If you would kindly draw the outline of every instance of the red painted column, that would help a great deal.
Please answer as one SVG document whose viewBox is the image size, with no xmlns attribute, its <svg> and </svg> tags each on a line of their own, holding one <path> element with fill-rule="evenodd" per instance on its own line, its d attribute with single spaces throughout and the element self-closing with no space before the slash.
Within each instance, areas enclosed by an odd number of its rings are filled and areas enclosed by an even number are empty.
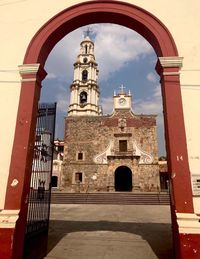
<svg viewBox="0 0 200 259">
<path fill-rule="evenodd" d="M 0 258 L 3 259 L 8 259 L 12 258 L 12 247 L 14 232 L 14 228 L 10 228 L 12 227 L 8 228 L 0 228 Z"/>
<path fill-rule="evenodd" d="M 19 217 L 13 228 L 1 229 L 0 240 L 0 258 L 13 259 L 21 259 L 23 256 L 23 251 L 27 212 L 28 199 L 30 184 L 33 153 L 35 138 L 35 129 L 36 125 L 38 101 L 40 96 L 41 84 L 42 79 L 46 76 L 46 73 L 39 64 L 33 64 L 29 65 L 23 65 L 19 67 L 20 72 L 22 79 L 20 98 L 14 140 L 7 188 L 4 210 L 11 211 L 19 210 Z M 3 242 L 3 248 L 1 247 Z M 4 256 L 6 252 L 6 257 Z"/>
<path fill-rule="evenodd" d="M 156 69 L 160 75 L 163 100 L 163 104 L 165 127 L 165 134 L 169 171 L 171 175 L 171 204 L 172 222 L 174 242 L 176 258 L 188 259 L 189 258 L 200 258 L 200 257 L 192 257 L 194 249 L 198 250 L 196 245 L 200 246 L 200 238 L 198 242 L 196 236 L 188 240 L 187 233 L 183 233 L 184 230 L 180 231 L 179 221 L 177 219 L 177 215 L 188 215 L 193 215 L 194 213 L 192 195 L 191 179 L 190 174 L 187 149 L 182 103 L 179 74 L 179 70 L 182 64 L 182 59 L 178 57 L 164 57 L 159 59 Z M 196 239 L 196 244 L 194 244 L 192 240 Z M 182 219 L 184 223 L 184 219 Z"/>
<path fill-rule="evenodd" d="M 188 259 L 199 259 L 200 257 L 200 233 L 196 234 L 194 233 L 192 234 L 180 234 L 181 252 L 181 258 Z"/>
<path fill-rule="evenodd" d="M 163 100 L 163 104 L 165 127 L 166 146 L 167 150 L 169 168 L 171 175 L 171 180 L 173 191 L 173 200 L 176 212 L 189 213 L 193 213 L 192 192 L 187 150 L 185 128 L 183 113 L 181 92 L 180 85 L 179 70 L 182 63 L 182 59 L 177 57 L 169 58 L 159 58 L 160 61 L 157 65 L 157 70 L 161 77 L 161 84 Z"/>
</svg>

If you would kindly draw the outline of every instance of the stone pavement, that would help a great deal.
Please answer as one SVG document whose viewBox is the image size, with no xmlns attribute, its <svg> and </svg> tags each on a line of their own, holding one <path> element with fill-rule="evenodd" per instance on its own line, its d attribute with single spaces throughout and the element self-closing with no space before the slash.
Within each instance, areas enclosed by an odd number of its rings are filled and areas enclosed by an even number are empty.
<svg viewBox="0 0 200 259">
<path fill-rule="evenodd" d="M 172 259 L 172 242 L 171 231 L 170 206 L 146 205 L 62 205 L 58 205 L 51 205 L 51 218 L 49 230 L 49 236 L 48 255 L 44 258 L 49 259 L 123 259 Z"/>
</svg>

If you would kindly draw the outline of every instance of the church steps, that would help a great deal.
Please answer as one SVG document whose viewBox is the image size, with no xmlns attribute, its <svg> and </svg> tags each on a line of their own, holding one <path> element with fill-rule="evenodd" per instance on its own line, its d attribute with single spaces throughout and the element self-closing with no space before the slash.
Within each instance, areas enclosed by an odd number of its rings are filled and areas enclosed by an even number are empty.
<svg viewBox="0 0 200 259">
<path fill-rule="evenodd" d="M 72 193 L 52 192 L 51 199 L 51 203 L 54 204 L 123 204 L 132 205 L 136 204 L 140 205 L 169 205 L 170 203 L 169 193 L 124 193 L 120 192 L 112 193 Z"/>
</svg>

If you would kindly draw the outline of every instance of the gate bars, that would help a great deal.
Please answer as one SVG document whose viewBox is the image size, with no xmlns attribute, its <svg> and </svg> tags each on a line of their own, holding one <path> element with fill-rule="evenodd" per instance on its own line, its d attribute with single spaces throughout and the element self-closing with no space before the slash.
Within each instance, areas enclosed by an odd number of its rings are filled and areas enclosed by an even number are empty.
<svg viewBox="0 0 200 259">
<path fill-rule="evenodd" d="M 34 238 L 44 232 L 48 233 L 49 219 L 50 208 L 51 188 L 52 165 L 53 157 L 54 135 L 55 129 L 56 107 L 56 103 L 51 104 L 49 103 L 41 103 L 38 107 L 37 123 L 36 128 L 36 132 L 33 161 L 32 166 L 32 170 L 30 186 L 30 190 L 28 204 L 27 224 L 26 228 L 25 245 L 25 252 L 28 248 L 27 245 L 32 243 L 31 242 L 30 238 Z"/>
</svg>

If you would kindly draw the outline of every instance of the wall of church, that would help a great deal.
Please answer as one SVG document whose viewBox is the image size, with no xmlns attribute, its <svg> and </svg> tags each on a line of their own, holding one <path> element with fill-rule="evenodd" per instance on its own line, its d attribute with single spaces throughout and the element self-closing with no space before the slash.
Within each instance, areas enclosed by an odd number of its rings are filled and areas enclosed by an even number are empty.
<svg viewBox="0 0 200 259">
<path fill-rule="evenodd" d="M 0 189 L 0 208 L 4 208 L 4 201 L 6 185 L 8 176 L 11 157 L 19 98 L 21 84 L 20 83 L 20 77 L 18 71 L 18 65 L 22 64 L 26 50 L 32 38 L 42 25 L 59 12 L 70 6 L 79 3 L 83 2 L 79 0 L 68 0 L 70 1 L 60 0 L 58 2 L 46 0 L 41 1 L 39 7 L 36 1 L 10 1 L 1 1 L 0 8 L 1 25 L 0 30 L 1 40 L 0 44 L 1 48 L 0 69 L 1 84 L 0 107 L 1 129 L 1 134 L 0 143 L 1 147 L 0 164 L 1 186 L 5 187 Z M 198 115 L 200 111 L 199 101 L 200 97 L 200 81 L 199 83 L 200 73 L 199 63 L 200 57 L 200 34 L 198 33 L 200 25 L 199 13 L 200 5 L 199 1 L 190 1 L 185 0 L 179 1 L 167 1 L 129 0 L 123 2 L 125 2 L 137 5 L 145 9 L 153 14 L 164 23 L 171 33 L 174 39 L 178 49 L 179 55 L 184 58 L 181 73 L 182 96 L 184 105 L 184 115 L 186 124 L 187 142 L 189 154 L 190 169 L 192 174 L 199 174 L 200 170 L 200 160 L 193 157 L 199 157 L 199 138 L 200 126 L 197 122 Z M 4 108 L 9 106 L 9 110 Z"/>
<path fill-rule="evenodd" d="M 191 176 L 191 180 L 193 192 L 194 198 L 193 196 L 194 210 L 195 212 L 200 214 L 200 139 L 199 135 L 200 129 L 199 117 L 200 113 L 200 105 L 198 104 L 200 96 L 200 84 L 199 86 L 190 84 L 191 85 L 186 85 L 182 87 L 183 106 L 184 108 L 185 122 L 187 142 L 188 153 L 190 169 Z"/>
<path fill-rule="evenodd" d="M 68 191 L 115 191 L 115 171 L 118 167 L 127 165 L 132 172 L 133 190 L 148 191 L 156 191 L 160 189 L 158 159 L 158 154 L 156 132 L 156 120 L 155 116 L 145 116 L 133 115 L 130 111 L 123 110 L 115 112 L 112 116 L 97 116 L 67 117 L 66 121 L 65 142 L 62 181 L 63 188 Z M 122 140 L 127 141 L 127 151 L 122 152 L 119 147 L 119 142 Z M 145 161 L 141 160 L 142 156 L 137 148 L 147 153 Z M 82 173 L 82 177 L 81 182 L 76 182 L 76 173 Z M 124 128 L 121 128 L 120 121 L 122 117 L 125 122 Z M 82 159 L 79 159 L 79 153 L 82 153 Z M 148 158 L 153 160 L 148 162 Z"/>
</svg>

